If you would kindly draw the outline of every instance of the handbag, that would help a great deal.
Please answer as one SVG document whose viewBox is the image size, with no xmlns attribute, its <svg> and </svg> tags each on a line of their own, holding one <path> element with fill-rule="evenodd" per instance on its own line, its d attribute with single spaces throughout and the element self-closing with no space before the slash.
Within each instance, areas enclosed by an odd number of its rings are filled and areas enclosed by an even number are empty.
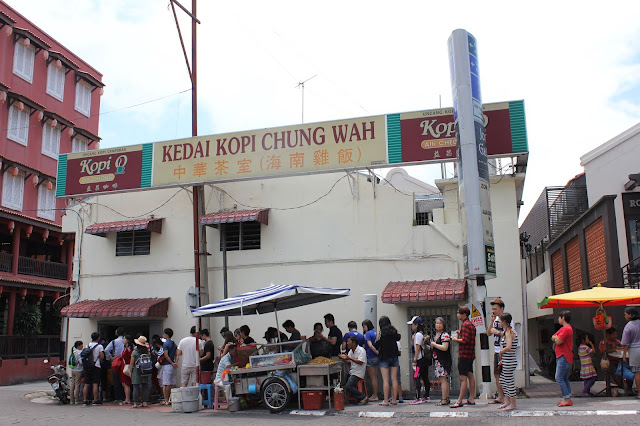
<svg viewBox="0 0 640 426">
<path fill-rule="evenodd" d="M 121 355 L 119 355 L 112 360 L 111 367 L 112 371 L 118 373 L 122 372 L 124 366 L 124 362 Z"/>
<path fill-rule="evenodd" d="M 131 366 L 130 364 L 126 364 L 124 367 L 122 372 L 127 376 L 131 377 Z"/>
<path fill-rule="evenodd" d="M 499 361 L 497 365 L 497 369 L 496 367 L 495 372 L 496 375 L 500 375 L 502 371 L 503 367 L 502 361 Z"/>
</svg>

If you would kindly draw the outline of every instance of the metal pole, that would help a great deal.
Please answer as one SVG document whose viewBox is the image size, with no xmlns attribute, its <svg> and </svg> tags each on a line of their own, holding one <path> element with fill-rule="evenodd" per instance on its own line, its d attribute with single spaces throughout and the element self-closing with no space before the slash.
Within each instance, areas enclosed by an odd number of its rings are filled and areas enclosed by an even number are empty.
<svg viewBox="0 0 640 426">
<path fill-rule="evenodd" d="M 223 299 L 228 299 L 227 270 L 227 247 L 226 228 L 225 224 L 220 224 L 220 232 L 222 247 L 223 276 Z M 225 327 L 229 328 L 229 319 L 228 315 L 225 315 Z"/>
<path fill-rule="evenodd" d="M 526 269 L 526 252 L 524 242 L 521 242 L 521 285 L 523 309 L 523 325 L 522 329 L 523 353 L 523 363 L 525 375 L 525 387 L 530 387 L 529 357 L 529 344 L 528 337 L 529 333 L 528 328 L 528 308 L 527 291 L 526 284 L 527 286 Z"/>
</svg>

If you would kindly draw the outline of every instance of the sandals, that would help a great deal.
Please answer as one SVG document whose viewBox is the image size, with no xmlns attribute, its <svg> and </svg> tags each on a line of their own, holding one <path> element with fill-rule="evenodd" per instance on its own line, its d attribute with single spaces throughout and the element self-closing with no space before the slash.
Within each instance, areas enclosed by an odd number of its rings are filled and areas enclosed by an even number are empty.
<svg viewBox="0 0 640 426">
<path fill-rule="evenodd" d="M 450 403 L 450 399 L 448 398 L 444 399 L 441 400 L 441 401 L 434 405 L 439 406 L 449 405 Z"/>
<path fill-rule="evenodd" d="M 379 405 L 382 406 L 388 406 L 391 405 L 387 402 L 380 402 Z"/>
<path fill-rule="evenodd" d="M 463 403 L 459 403 L 457 402 L 453 404 L 448 407 L 453 408 L 455 408 L 453 409 L 463 407 L 464 405 Z"/>
<path fill-rule="evenodd" d="M 466 400 L 462 402 L 464 403 L 462 404 L 467 405 L 476 405 L 476 402 L 474 401 L 472 402 L 468 400 Z"/>
<path fill-rule="evenodd" d="M 121 406 L 130 405 L 130 402 L 128 402 L 122 401 L 124 402 L 120 402 L 119 405 Z"/>
<path fill-rule="evenodd" d="M 503 404 L 504 402 L 505 401 L 500 401 L 496 399 L 496 400 L 489 401 L 488 404 Z"/>
</svg>

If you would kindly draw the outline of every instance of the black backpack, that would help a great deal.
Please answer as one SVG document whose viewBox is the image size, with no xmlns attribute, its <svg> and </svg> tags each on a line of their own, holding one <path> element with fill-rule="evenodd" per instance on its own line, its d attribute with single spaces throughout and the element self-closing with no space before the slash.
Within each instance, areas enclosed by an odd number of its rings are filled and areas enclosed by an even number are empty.
<svg viewBox="0 0 640 426">
<path fill-rule="evenodd" d="M 154 364 L 149 355 L 150 354 L 141 354 L 138 359 L 136 363 L 136 367 L 138 367 L 140 372 L 140 376 L 147 376 L 152 374 L 154 366 Z"/>
<path fill-rule="evenodd" d="M 95 368 L 95 361 L 93 355 L 93 350 L 96 345 L 92 346 L 88 345 L 80 352 L 80 357 L 85 371 L 89 371 Z"/>
</svg>

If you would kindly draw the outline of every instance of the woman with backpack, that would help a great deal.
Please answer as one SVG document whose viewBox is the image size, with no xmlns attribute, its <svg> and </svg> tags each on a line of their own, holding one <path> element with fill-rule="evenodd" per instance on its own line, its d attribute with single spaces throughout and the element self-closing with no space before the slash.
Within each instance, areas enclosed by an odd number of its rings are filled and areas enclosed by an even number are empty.
<svg viewBox="0 0 640 426">
<path fill-rule="evenodd" d="M 132 408 L 147 407 L 149 400 L 149 392 L 151 384 L 151 374 L 153 367 L 149 354 L 149 350 L 147 344 L 147 340 L 145 336 L 141 336 L 137 339 L 134 339 L 135 347 L 132 353 L 130 362 L 131 376 L 131 382 L 133 386 L 133 401 Z M 142 404 L 139 404 L 140 389 L 142 392 Z M 146 363 L 149 363 L 150 368 L 147 370 Z"/>
</svg>

